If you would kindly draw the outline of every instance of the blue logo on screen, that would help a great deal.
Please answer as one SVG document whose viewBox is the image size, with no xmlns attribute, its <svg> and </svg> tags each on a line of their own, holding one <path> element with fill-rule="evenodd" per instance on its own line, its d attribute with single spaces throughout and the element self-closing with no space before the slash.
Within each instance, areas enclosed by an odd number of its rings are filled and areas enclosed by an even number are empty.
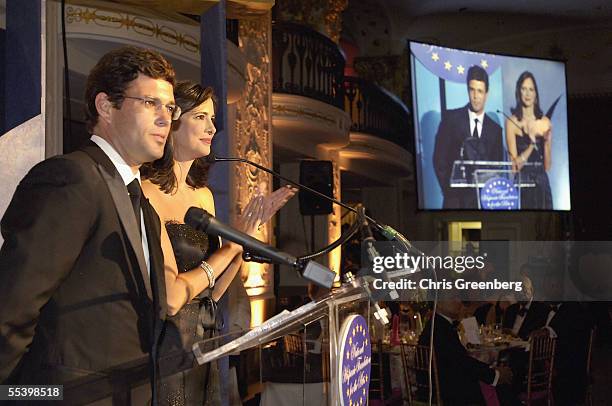
<svg viewBox="0 0 612 406">
<path fill-rule="evenodd" d="M 480 198 L 481 208 L 485 210 L 518 210 L 520 206 L 519 196 L 519 192 L 513 181 L 509 179 L 499 177 L 495 177 L 488 180 L 480 190 Z"/>
</svg>

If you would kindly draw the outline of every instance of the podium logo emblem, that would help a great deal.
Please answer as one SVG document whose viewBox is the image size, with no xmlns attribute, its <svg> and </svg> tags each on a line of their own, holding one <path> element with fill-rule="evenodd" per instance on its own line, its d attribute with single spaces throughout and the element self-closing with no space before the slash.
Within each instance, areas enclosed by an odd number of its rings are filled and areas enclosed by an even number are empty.
<svg viewBox="0 0 612 406">
<path fill-rule="evenodd" d="M 367 322 L 363 316 L 359 315 L 351 315 L 343 323 L 340 333 L 338 360 L 340 397 L 342 406 L 362 406 L 367 405 L 369 388 L 371 365 L 371 345 L 369 332 Z"/>
<path fill-rule="evenodd" d="M 480 189 L 480 204 L 482 209 L 487 210 L 518 210 L 520 207 L 519 193 L 518 189 L 512 180 L 500 177 L 493 177 L 485 182 L 484 186 Z"/>
</svg>

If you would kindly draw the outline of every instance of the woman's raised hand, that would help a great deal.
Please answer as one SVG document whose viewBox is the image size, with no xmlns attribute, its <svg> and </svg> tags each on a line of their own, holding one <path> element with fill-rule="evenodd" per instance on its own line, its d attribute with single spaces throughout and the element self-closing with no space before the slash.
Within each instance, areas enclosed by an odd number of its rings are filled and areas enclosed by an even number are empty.
<svg viewBox="0 0 612 406">
<path fill-rule="evenodd" d="M 298 190 L 299 189 L 289 185 L 287 185 L 278 189 L 269 195 L 265 197 L 264 202 L 264 206 L 262 220 L 262 224 L 270 220 L 275 213 L 287 203 L 287 201 L 293 197 Z"/>
<path fill-rule="evenodd" d="M 243 210 L 238 220 L 236 228 L 241 231 L 252 236 L 256 234 L 259 226 L 262 222 L 262 218 L 264 211 L 264 197 L 260 194 L 253 196 Z"/>
</svg>

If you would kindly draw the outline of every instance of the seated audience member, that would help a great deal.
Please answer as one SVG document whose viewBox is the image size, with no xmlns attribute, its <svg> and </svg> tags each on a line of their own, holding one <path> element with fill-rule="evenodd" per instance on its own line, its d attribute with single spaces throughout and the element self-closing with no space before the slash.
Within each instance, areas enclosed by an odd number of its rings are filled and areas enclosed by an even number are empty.
<svg viewBox="0 0 612 406">
<path fill-rule="evenodd" d="M 516 301 L 512 293 L 502 293 L 499 297 L 497 301 L 489 302 L 485 303 L 474 311 L 474 315 L 480 325 L 492 325 L 501 324 L 503 320 L 504 314 L 508 307 L 517 302 Z"/>
<path fill-rule="evenodd" d="M 581 404 L 584 400 L 588 379 L 586 372 L 587 355 L 590 332 L 594 324 L 592 319 L 579 302 L 552 302 L 546 326 L 557 340 L 556 345 L 554 366 L 555 372 L 553 383 L 554 403 L 558 406 Z"/>
<path fill-rule="evenodd" d="M 496 369 L 470 356 L 460 341 L 456 327 L 458 323 L 458 317 L 461 311 L 462 305 L 456 293 L 444 292 L 438 304 L 435 316 L 435 324 L 433 344 L 436 355 L 441 396 L 444 404 L 453 405 L 484 404 L 479 381 L 496 387 L 500 390 L 499 385 L 510 383 L 512 375 L 509 368 L 503 367 Z M 419 340 L 420 345 L 429 345 L 431 326 L 431 319 L 426 324 Z M 507 400 L 508 396 L 505 390 L 498 391 L 499 397 Z M 510 401 L 503 404 L 511 404 Z"/>
<path fill-rule="evenodd" d="M 533 286 L 530 279 L 526 276 L 522 276 L 522 282 L 523 290 L 519 294 L 519 302 L 509 306 L 504 315 L 503 324 L 503 328 L 509 330 L 515 335 L 526 341 L 532 332 L 543 327 L 544 327 L 549 311 L 548 305 L 533 300 Z"/>
</svg>

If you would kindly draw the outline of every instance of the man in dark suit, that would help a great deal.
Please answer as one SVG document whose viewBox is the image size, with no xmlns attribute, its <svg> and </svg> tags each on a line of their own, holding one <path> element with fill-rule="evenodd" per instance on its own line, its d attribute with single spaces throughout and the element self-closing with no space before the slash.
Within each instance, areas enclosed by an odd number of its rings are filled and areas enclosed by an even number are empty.
<svg viewBox="0 0 612 406">
<path fill-rule="evenodd" d="M 502 142 L 502 128 L 485 114 L 485 106 L 489 88 L 489 80 L 488 75 L 484 69 L 476 65 L 469 68 L 467 75 L 467 87 L 469 98 L 469 103 L 461 108 L 443 112 L 441 121 L 436 137 L 433 159 L 434 168 L 444 197 L 443 208 L 448 209 L 478 209 L 477 192 L 472 188 L 465 187 L 454 188 L 450 187 L 453 164 L 455 160 L 469 160 L 502 161 L 504 157 Z M 466 173 L 467 182 L 472 182 L 472 173 Z"/>
<path fill-rule="evenodd" d="M 141 363 L 141 383 L 155 376 L 156 347 L 167 310 L 160 238 L 160 221 L 154 210 L 141 194 L 139 166 L 162 156 L 172 120 L 178 118 L 173 93 L 175 74 L 171 65 L 158 53 L 135 47 L 126 47 L 107 53 L 91 71 L 86 86 L 86 117 L 91 140 L 79 151 L 45 160 L 34 167 L 20 183 L 1 222 L 4 243 L 0 251 L 0 382 L 15 384 L 64 384 L 64 399 L 80 404 L 108 396 L 101 388 L 112 387 L 118 383 L 129 388 L 129 367 Z M 69 389 L 77 382 L 91 382 L 81 392 L 70 399 Z M 129 389 L 112 395 L 118 402 L 127 401 Z M 135 403 L 143 404 L 154 395 L 145 388 L 144 397 Z"/>
<path fill-rule="evenodd" d="M 442 297 L 438 304 L 435 317 L 433 345 L 437 362 L 440 390 L 443 403 L 457 406 L 475 404 L 484 404 L 483 396 L 480 388 L 479 381 L 494 386 L 511 383 L 512 375 L 510 369 L 506 367 L 495 369 L 480 361 L 470 356 L 459 339 L 457 328 L 459 315 L 461 311 L 462 304 L 455 294 L 444 292 Z M 419 344 L 429 346 L 431 327 L 431 320 L 426 323 L 419 340 Z M 509 398 L 505 390 L 500 391 L 498 386 L 498 396 L 505 400 Z"/>
<path fill-rule="evenodd" d="M 519 301 L 509 306 L 506 311 L 503 318 L 502 327 L 524 340 L 527 340 L 532 332 L 545 326 L 549 312 L 549 308 L 548 304 L 533 300 L 533 286 L 531 281 L 527 276 L 522 276 L 522 290 L 520 294 Z"/>
<path fill-rule="evenodd" d="M 556 338 L 556 347 L 554 364 L 555 372 L 553 383 L 554 400 L 556 405 L 567 406 L 584 403 L 588 379 L 586 367 L 589 341 L 591 330 L 594 325 L 594 320 L 585 310 L 579 302 L 552 302 L 546 326 L 550 331 L 552 336 Z"/>
</svg>

